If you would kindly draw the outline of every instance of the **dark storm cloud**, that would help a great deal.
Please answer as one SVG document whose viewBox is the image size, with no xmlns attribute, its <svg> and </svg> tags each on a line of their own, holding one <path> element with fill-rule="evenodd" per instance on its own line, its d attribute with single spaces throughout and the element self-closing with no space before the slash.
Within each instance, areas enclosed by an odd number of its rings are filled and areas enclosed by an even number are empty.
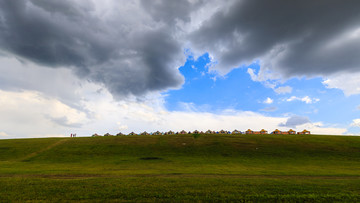
<svg viewBox="0 0 360 203">
<path fill-rule="evenodd" d="M 147 12 L 152 16 L 154 20 L 169 23 L 174 23 L 175 19 L 180 19 L 184 21 L 190 21 L 189 11 L 191 8 L 191 3 L 186 0 L 171 1 L 165 0 L 155 1 L 141 0 L 142 5 Z"/>
<path fill-rule="evenodd" d="M 198 30 L 191 34 L 191 41 L 196 48 L 203 51 L 209 51 L 219 63 L 218 68 L 228 71 L 232 68 L 260 59 L 267 66 L 278 70 L 285 75 L 289 76 L 302 75 L 325 75 L 340 71 L 360 71 L 360 35 L 359 31 L 351 36 L 360 26 L 360 1 L 354 0 L 339 1 L 335 0 L 322 0 L 312 1 L 296 0 L 292 1 L 280 0 L 265 1 L 261 0 L 245 0 L 236 2 L 226 10 L 220 10 L 203 24 Z"/>
<path fill-rule="evenodd" d="M 12 54 L 31 61 L 51 67 L 69 67 L 82 78 L 103 84 L 118 98 L 131 94 L 139 96 L 153 91 L 159 91 L 179 87 L 184 81 L 177 68 L 184 62 L 183 48 L 188 48 L 203 52 L 209 52 L 218 62 L 216 68 L 225 72 L 257 59 L 261 60 L 263 66 L 278 70 L 285 76 L 306 75 L 325 75 L 341 71 L 358 71 L 360 62 L 360 11 L 360 1 L 354 0 L 339 1 L 331 0 L 306 1 L 266 0 L 219 1 L 189 0 L 161 0 L 107 1 L 107 8 L 103 10 L 99 9 L 98 1 L 78 0 L 49 1 L 45 0 L 18 0 L 14 1 L 0 0 L 0 49 L 8 54 Z M 209 8 L 213 8 L 217 11 L 213 15 Z"/>
<path fill-rule="evenodd" d="M 191 21 L 190 13 L 195 10 L 205 3 L 204 2 L 203 0 L 194 1 L 194 3 L 192 3 L 187 0 L 177 0 L 173 1 L 165 0 L 157 0 L 153 1 L 145 0 L 141 0 L 141 3 L 145 10 L 151 15 L 154 20 L 162 22 L 169 24 L 176 23 L 176 20 L 180 20 L 184 22 L 189 22 Z"/>
<path fill-rule="evenodd" d="M 104 83 L 112 93 L 121 92 L 127 94 L 141 95 L 146 90 L 161 90 L 167 87 L 175 87 L 183 82 L 183 78 L 177 70 L 174 62 L 182 53 L 179 45 L 172 37 L 167 34 L 165 30 L 159 30 L 147 33 L 137 39 L 133 44 L 136 51 L 133 55 L 129 55 L 124 59 L 116 59 L 113 64 L 108 63 L 98 70 L 102 72 L 94 71 L 93 78 Z M 118 71 L 111 71 L 115 69 Z"/>
<path fill-rule="evenodd" d="M 310 121 L 308 117 L 298 116 L 295 116 L 297 115 L 291 117 L 285 122 L 287 123 L 283 123 L 278 126 L 285 127 L 291 127 L 295 128 L 296 126 L 308 123 L 310 123 Z"/>
<path fill-rule="evenodd" d="M 33 3 L 33 4 L 39 7 L 52 13 L 58 13 L 63 15 L 74 20 L 87 16 L 87 13 L 93 11 L 94 8 L 92 3 L 87 2 L 83 0 L 74 1 L 70 0 L 55 1 L 41 0 L 36 0 L 31 2 Z"/>
<path fill-rule="evenodd" d="M 5 50 L 39 63 L 51 66 L 68 66 L 73 65 L 85 69 L 79 72 L 87 71 L 88 66 L 103 62 L 108 59 L 110 54 L 114 49 L 112 42 L 104 37 L 94 35 L 93 29 L 97 29 L 96 21 L 94 21 L 94 28 L 86 27 L 87 20 L 92 17 L 86 18 L 73 18 L 76 14 L 76 9 L 72 10 L 72 15 L 68 15 L 69 11 L 65 6 L 61 6 L 57 11 L 58 15 L 52 10 L 47 8 L 56 7 L 59 3 L 51 6 L 49 2 L 46 7 L 37 7 L 41 1 L 35 5 L 27 1 L 17 0 L 19 1 L 0 1 L 1 13 L 2 18 L 1 25 L 2 29 L 0 32 L 1 36 L 0 39 L 1 47 Z M 66 9 L 62 12 L 60 9 Z"/>
<path fill-rule="evenodd" d="M 7 52 L 50 67 L 69 67 L 78 75 L 86 79 L 104 84 L 115 96 L 134 95 L 141 95 L 148 92 L 176 87 L 183 83 L 183 78 L 178 71 L 175 62 L 180 60 L 183 56 L 181 45 L 173 38 L 170 31 L 165 32 L 163 28 L 149 28 L 145 29 L 139 28 L 121 19 L 103 20 L 94 14 L 94 5 L 89 1 L 47 1 L 43 0 L 35 1 L 28 1 L 22 0 L 12 1 L 0 0 L 0 48 Z M 137 17 L 127 16 L 132 19 Z"/>
</svg>

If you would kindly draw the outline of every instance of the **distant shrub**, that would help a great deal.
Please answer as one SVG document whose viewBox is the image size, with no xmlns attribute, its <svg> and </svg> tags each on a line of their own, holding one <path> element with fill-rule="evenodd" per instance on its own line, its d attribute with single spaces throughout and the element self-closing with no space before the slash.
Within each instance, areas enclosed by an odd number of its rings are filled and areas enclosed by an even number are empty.
<svg viewBox="0 0 360 203">
<path fill-rule="evenodd" d="M 138 159 L 142 160 L 160 160 L 163 158 L 155 157 L 142 157 Z"/>
<path fill-rule="evenodd" d="M 201 134 L 195 133 L 194 132 L 193 136 L 196 140 L 200 135 Z"/>
</svg>

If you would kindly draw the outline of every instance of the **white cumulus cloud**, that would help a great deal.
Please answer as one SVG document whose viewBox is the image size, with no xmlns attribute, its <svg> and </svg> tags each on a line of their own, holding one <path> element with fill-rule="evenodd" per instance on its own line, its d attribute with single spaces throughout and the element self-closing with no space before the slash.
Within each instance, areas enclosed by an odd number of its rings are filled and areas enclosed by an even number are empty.
<svg viewBox="0 0 360 203">
<path fill-rule="evenodd" d="M 352 124 L 350 125 L 356 127 L 360 127 L 360 119 L 354 119 Z"/>
<path fill-rule="evenodd" d="M 65 104 L 54 98 L 50 98 L 38 92 L 31 91 L 11 92 L 0 90 L 0 128 L 9 134 L 22 137 L 30 137 L 42 135 L 59 134 L 59 130 L 70 128 L 80 128 L 88 121 L 86 113 L 80 111 Z"/>
<path fill-rule="evenodd" d="M 312 134 L 333 135 L 344 135 L 347 131 L 347 129 L 346 128 L 342 128 L 330 125 L 326 125 L 321 122 L 317 122 L 313 123 L 308 123 L 301 125 L 297 126 L 295 130 L 298 131 L 303 131 L 301 130 L 305 129 L 309 130 Z"/>
<path fill-rule="evenodd" d="M 291 96 L 290 98 L 286 99 L 287 102 L 296 101 L 301 101 L 306 103 L 307 104 L 315 103 L 320 101 L 320 99 L 316 98 L 311 98 L 308 96 L 301 97 Z"/>
<path fill-rule="evenodd" d="M 267 96 L 267 100 L 266 98 L 263 102 L 265 104 L 272 104 L 273 103 L 273 99 L 272 99 L 268 97 Z"/>
<path fill-rule="evenodd" d="M 273 90 L 278 94 L 284 94 L 291 93 L 292 91 L 292 87 L 288 86 L 280 86 L 282 87 L 278 87 Z"/>
<path fill-rule="evenodd" d="M 335 75 L 328 77 L 322 83 L 328 88 L 333 88 L 342 90 L 346 96 L 349 96 L 353 95 L 360 94 L 360 73 L 344 73 L 336 75 Z"/>
</svg>

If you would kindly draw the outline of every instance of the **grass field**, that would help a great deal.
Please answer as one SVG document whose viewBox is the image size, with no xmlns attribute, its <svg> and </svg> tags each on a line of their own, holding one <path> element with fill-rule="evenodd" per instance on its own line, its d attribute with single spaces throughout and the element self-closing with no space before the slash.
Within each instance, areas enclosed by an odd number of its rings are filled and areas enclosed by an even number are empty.
<svg viewBox="0 0 360 203">
<path fill-rule="evenodd" d="M 168 136 L 134 136 L 75 138 L 54 138 L 32 139 L 0 140 L 0 202 L 47 201 L 51 202 L 58 201 L 196 201 L 285 202 L 360 202 L 360 137 L 342 136 L 294 135 L 202 135 L 198 136 L 186 135 L 170 135 Z"/>
</svg>

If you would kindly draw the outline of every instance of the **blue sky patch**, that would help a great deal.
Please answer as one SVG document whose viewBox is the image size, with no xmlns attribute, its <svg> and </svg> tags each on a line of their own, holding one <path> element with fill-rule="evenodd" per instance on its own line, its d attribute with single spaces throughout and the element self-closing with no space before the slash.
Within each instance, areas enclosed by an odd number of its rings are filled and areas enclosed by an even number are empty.
<svg viewBox="0 0 360 203">
<path fill-rule="evenodd" d="M 193 111 L 217 113 L 228 109 L 257 112 L 269 116 L 274 116 L 278 117 L 287 116 L 300 116 L 307 117 L 313 122 L 336 123 L 336 127 L 344 127 L 349 126 L 353 119 L 357 118 L 360 111 L 357 107 L 360 96 L 356 95 L 345 97 L 342 91 L 337 89 L 328 89 L 322 84 L 323 79 L 319 77 L 309 79 L 303 78 L 293 78 L 277 86 L 289 86 L 293 89 L 291 93 L 280 94 L 275 92 L 272 88 L 267 87 L 261 82 L 253 81 L 247 71 L 249 67 L 257 72 L 260 67 L 258 63 L 254 63 L 250 65 L 234 69 L 226 75 L 221 76 L 216 73 L 209 70 L 210 57 L 207 53 L 195 59 L 190 55 L 184 65 L 178 69 L 185 78 L 185 82 L 181 89 L 166 92 L 166 108 L 170 111 Z M 354 127 L 349 129 L 354 133 L 359 129 Z"/>
</svg>

